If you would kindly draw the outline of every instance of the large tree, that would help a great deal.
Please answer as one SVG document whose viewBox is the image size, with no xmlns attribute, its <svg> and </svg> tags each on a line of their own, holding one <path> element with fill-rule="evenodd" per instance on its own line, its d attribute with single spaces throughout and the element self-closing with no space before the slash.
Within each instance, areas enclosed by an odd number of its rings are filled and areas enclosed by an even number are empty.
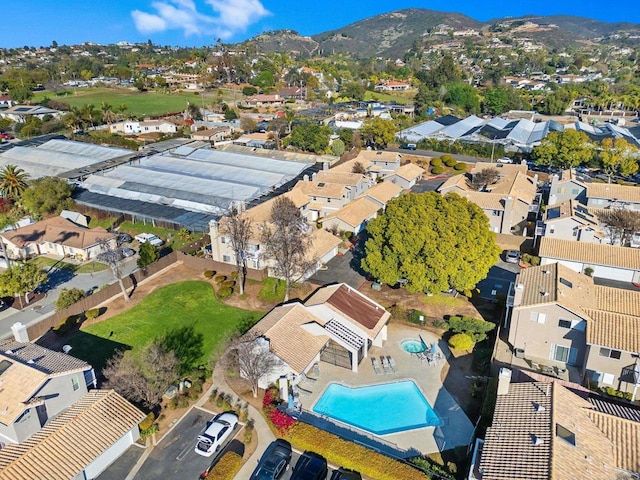
<svg viewBox="0 0 640 480">
<path fill-rule="evenodd" d="M 28 180 L 28 175 L 23 169 L 19 168 L 16 165 L 6 164 L 0 172 L 0 196 L 13 199 L 19 198 L 24 191 L 28 187 L 27 178 Z"/>
<path fill-rule="evenodd" d="M 479 281 L 486 277 L 490 267 L 498 260 L 500 250 L 495 242 L 494 235 L 489 229 L 489 220 L 478 206 L 455 194 L 443 196 L 433 192 L 405 195 L 391 201 L 387 206 L 386 211 L 368 224 L 367 231 L 370 236 L 365 245 L 365 257 L 362 261 L 362 268 L 383 283 L 394 284 L 406 278 L 406 289 L 411 292 L 437 293 L 451 288 L 469 293 Z"/>
<path fill-rule="evenodd" d="M 244 288 L 247 266 L 247 255 L 252 227 L 252 223 L 250 218 L 243 215 L 239 208 L 235 206 L 230 209 L 227 217 L 225 217 L 221 223 L 221 233 L 228 237 L 232 249 L 234 253 L 236 264 L 236 268 L 238 275 L 238 283 L 241 296 L 244 292 Z"/>
<path fill-rule="evenodd" d="M 314 266 L 317 260 L 312 255 L 311 251 L 313 240 L 311 228 L 291 199 L 281 196 L 274 200 L 270 215 L 270 220 L 262 226 L 261 242 L 265 245 L 265 256 L 272 261 L 274 275 L 285 280 L 285 292 L 284 301 L 288 301 L 291 285 L 302 278 L 307 271 Z"/>
<path fill-rule="evenodd" d="M 310 151 L 316 153 L 324 153 L 329 145 L 329 138 L 332 132 L 329 126 L 319 124 L 312 122 L 305 122 L 293 127 L 289 144 L 306 151 Z"/>
<path fill-rule="evenodd" d="M 0 275 L 0 296 L 19 296 L 21 306 L 24 306 L 23 301 L 24 296 L 46 281 L 47 277 L 46 273 L 41 271 L 37 264 L 33 263 L 14 263 L 12 266 Z"/>
<path fill-rule="evenodd" d="M 107 264 L 110 268 L 115 279 L 119 283 L 124 301 L 128 302 L 130 298 L 123 281 L 123 275 L 121 263 L 123 259 L 122 249 L 112 241 L 107 239 L 100 242 L 100 252 L 97 257 L 97 259 Z M 141 245 L 147 245 L 145 243 Z"/>
<path fill-rule="evenodd" d="M 386 120 L 379 117 L 375 117 L 365 120 L 360 131 L 365 145 L 375 147 L 385 147 L 394 140 L 395 136 L 396 128 L 392 120 Z"/>
<path fill-rule="evenodd" d="M 599 152 L 599 157 L 602 165 L 602 169 L 609 179 L 609 184 L 611 181 L 611 177 L 616 174 L 624 176 L 632 175 L 638 171 L 638 156 L 639 152 L 638 148 L 628 142 L 623 138 L 606 138 L 601 143 L 601 149 Z"/>
<path fill-rule="evenodd" d="M 563 168 L 572 168 L 588 162 L 593 156 L 594 150 L 593 146 L 588 137 L 585 133 L 574 129 L 565 129 L 564 131 L 558 132 L 552 132 L 543 139 L 540 144 L 533 149 L 532 156 L 537 164 L 553 166 Z"/>
<path fill-rule="evenodd" d="M 69 209 L 73 207 L 73 201 L 71 198 L 73 187 L 63 179 L 52 177 L 42 177 L 31 182 L 29 187 L 23 191 L 21 199 L 22 207 L 30 214 L 38 218 L 51 213 L 58 213 L 64 209 Z"/>
</svg>

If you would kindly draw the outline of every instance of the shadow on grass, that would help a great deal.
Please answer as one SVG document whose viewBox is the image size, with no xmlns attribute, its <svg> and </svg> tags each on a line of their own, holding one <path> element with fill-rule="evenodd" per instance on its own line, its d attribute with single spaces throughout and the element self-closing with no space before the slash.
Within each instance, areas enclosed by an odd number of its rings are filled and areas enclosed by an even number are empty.
<svg viewBox="0 0 640 480">
<path fill-rule="evenodd" d="M 131 346 L 105 338 L 101 337 L 78 330 L 66 337 L 65 343 L 72 347 L 70 355 L 83 360 L 93 366 L 98 376 L 100 371 L 103 369 L 108 359 L 112 357 L 117 350 L 131 350 Z"/>
</svg>

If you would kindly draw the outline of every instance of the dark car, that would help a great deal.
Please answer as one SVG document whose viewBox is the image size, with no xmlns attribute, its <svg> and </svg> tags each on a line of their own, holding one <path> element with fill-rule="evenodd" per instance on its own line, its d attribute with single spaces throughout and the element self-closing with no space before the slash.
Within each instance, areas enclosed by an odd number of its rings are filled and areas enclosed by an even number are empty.
<svg viewBox="0 0 640 480">
<path fill-rule="evenodd" d="M 280 478 L 284 472 L 288 469 L 292 454 L 292 449 L 290 443 L 282 439 L 277 439 L 270 444 L 265 451 L 260 459 L 257 467 L 251 475 L 250 480 L 275 480 Z"/>
<path fill-rule="evenodd" d="M 404 144 L 400 145 L 400 148 L 403 149 L 411 150 L 415 150 L 417 149 L 417 145 L 413 143 L 406 143 L 408 144 Z"/>
<path fill-rule="evenodd" d="M 360 473 L 356 471 L 347 469 L 340 467 L 339 469 L 334 471 L 332 475 L 330 480 L 362 480 L 362 477 Z"/>
<path fill-rule="evenodd" d="M 299 458 L 292 473 L 291 480 L 325 480 L 328 472 L 327 462 L 325 458 L 313 452 L 305 451 Z"/>
<path fill-rule="evenodd" d="M 127 233 L 119 233 L 118 236 L 118 243 L 129 243 L 133 241 L 133 240 L 132 236 Z"/>
</svg>

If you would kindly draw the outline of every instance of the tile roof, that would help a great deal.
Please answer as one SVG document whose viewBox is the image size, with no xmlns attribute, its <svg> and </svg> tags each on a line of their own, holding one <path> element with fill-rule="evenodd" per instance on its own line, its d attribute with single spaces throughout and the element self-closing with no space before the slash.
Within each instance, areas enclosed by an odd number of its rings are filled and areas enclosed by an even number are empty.
<svg viewBox="0 0 640 480">
<path fill-rule="evenodd" d="M 535 198 L 537 189 L 535 181 L 524 173 L 518 168 L 511 170 L 498 170 L 500 174 L 500 178 L 485 191 L 476 191 L 469 185 L 470 177 L 466 175 L 458 175 L 450 178 L 438 188 L 438 192 L 445 194 L 451 191 L 461 194 L 464 192 L 471 194 L 467 198 L 481 199 L 480 195 L 486 195 L 491 194 L 503 197 L 510 196 L 518 199 L 528 204 L 532 204 Z M 483 170 L 477 167 L 470 173 L 477 173 Z M 488 168 L 495 168 L 495 164 L 484 164 Z"/>
<path fill-rule="evenodd" d="M 582 225 L 595 226 L 599 225 L 598 217 L 585 206 L 574 200 L 569 200 L 561 203 L 548 206 L 545 213 L 545 222 L 548 223 L 565 219 L 566 218 L 572 218 Z"/>
<path fill-rule="evenodd" d="M 2 388 L 0 398 L 0 422 L 6 425 L 13 423 L 19 415 L 23 413 L 26 405 L 37 391 L 48 378 L 58 374 L 76 371 L 84 371 L 91 368 L 88 363 L 66 354 L 53 351 L 31 343 L 19 342 L 12 340 L 0 341 L 0 362 L 8 362 L 10 366 L 1 374 Z"/>
<path fill-rule="evenodd" d="M 487 430 L 480 463 L 483 480 L 514 480 L 518 479 L 535 480 L 558 480 L 582 478 L 616 479 L 613 445 L 591 421 L 587 411 L 591 405 L 559 384 L 552 382 L 526 382 L 509 385 L 509 392 L 504 395 L 498 395 L 492 425 Z M 556 436 L 557 424 L 563 427 L 576 435 L 575 446 Z"/>
<path fill-rule="evenodd" d="M 376 215 L 381 206 L 366 197 L 361 197 L 349 203 L 339 210 L 321 219 L 323 223 L 333 219 L 338 219 L 355 228 Z"/>
<path fill-rule="evenodd" d="M 365 150 L 361 150 L 358 155 L 354 160 L 359 161 L 364 164 L 367 162 L 392 162 L 394 163 L 399 162 L 403 155 L 396 152 L 387 151 Z"/>
<path fill-rule="evenodd" d="M 320 259 L 323 257 L 333 249 L 337 247 L 342 243 L 342 239 L 323 229 L 319 229 L 312 227 L 314 229 L 312 233 L 313 241 L 310 251 L 310 258 Z"/>
<path fill-rule="evenodd" d="M 270 341 L 270 350 L 277 356 L 289 365 L 292 370 L 298 374 L 304 373 L 330 338 L 326 335 L 314 335 L 307 330 L 301 327 L 306 324 L 317 324 L 324 327 L 325 322 L 311 313 L 301 303 L 297 302 L 276 307 L 264 316 L 249 332 L 261 334 Z"/>
<path fill-rule="evenodd" d="M 391 182 L 383 182 L 377 184 L 366 191 L 363 196 L 370 197 L 375 200 L 385 205 L 392 199 L 396 197 L 404 190 L 399 186 Z"/>
<path fill-rule="evenodd" d="M 337 198 L 341 199 L 345 193 L 347 186 L 341 183 L 332 183 L 316 180 L 304 181 L 304 180 L 297 183 L 292 191 L 299 191 L 308 196 L 314 196 L 330 198 Z"/>
<path fill-rule="evenodd" d="M 610 245 L 559 239 L 544 237 L 541 240 L 539 251 L 539 256 L 544 258 L 568 260 L 587 264 L 609 266 L 636 270 L 640 270 L 640 249 L 627 247 L 612 246 Z"/>
<path fill-rule="evenodd" d="M 454 190 L 446 193 L 455 193 L 475 204 L 483 210 L 490 210 L 503 211 L 505 208 L 504 200 L 505 196 L 498 193 L 488 193 L 472 191 L 456 191 Z"/>
<path fill-rule="evenodd" d="M 594 407 L 597 412 L 610 415 L 640 423 L 640 407 L 633 406 L 633 405 L 612 400 L 608 400 L 601 396 L 591 395 L 588 399 L 589 401 Z"/>
<path fill-rule="evenodd" d="M 67 480 L 79 474 L 92 462 L 139 423 L 146 416 L 113 390 L 94 390 L 89 392 L 76 403 L 52 420 L 42 429 L 21 444 L 7 446 L 0 450 L 0 477 L 4 480 L 32 480 L 36 479 L 59 480 Z"/>
<path fill-rule="evenodd" d="M 47 242 L 61 244 L 69 247 L 82 249 L 90 247 L 104 240 L 108 240 L 116 237 L 116 235 L 108 232 L 103 227 L 98 227 L 91 229 L 83 228 L 64 218 L 57 216 L 18 229 L 0 234 L 6 240 L 17 246 L 22 247 L 31 243 L 38 243 Z"/>
<path fill-rule="evenodd" d="M 414 180 L 421 177 L 425 171 L 422 167 L 412 163 L 408 163 L 400 167 L 393 172 L 388 174 L 388 176 L 397 176 L 405 180 L 410 181 Z"/>
<path fill-rule="evenodd" d="M 620 185 L 616 184 L 596 183 L 591 182 L 586 185 L 587 191 L 586 195 L 588 199 L 595 198 L 614 199 L 618 201 L 624 201 L 636 203 L 640 202 L 640 188 L 633 186 Z"/>
<path fill-rule="evenodd" d="M 615 464 L 619 468 L 636 473 L 640 472 L 640 423 L 604 413 L 595 411 L 589 411 L 589 416 L 593 422 L 606 436 L 614 445 Z"/>
<path fill-rule="evenodd" d="M 357 173 L 339 172 L 332 170 L 322 170 L 317 172 L 316 181 L 319 182 L 340 184 L 348 186 L 353 186 L 357 185 L 367 178 L 362 174 Z"/>
<path fill-rule="evenodd" d="M 587 320 L 586 339 L 587 344 L 602 346 L 624 351 L 636 353 L 640 353 L 640 317 L 597 310 L 588 309 L 584 311 L 590 316 Z"/>
</svg>

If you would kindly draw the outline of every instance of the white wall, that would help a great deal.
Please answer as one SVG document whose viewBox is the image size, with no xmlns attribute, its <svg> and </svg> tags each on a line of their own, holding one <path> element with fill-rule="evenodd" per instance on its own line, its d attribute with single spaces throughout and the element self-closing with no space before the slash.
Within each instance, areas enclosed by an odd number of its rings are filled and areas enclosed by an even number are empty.
<svg viewBox="0 0 640 480">
<path fill-rule="evenodd" d="M 86 467 L 84 472 L 87 479 L 94 479 L 112 463 L 124 453 L 139 437 L 138 425 L 135 425 L 133 428 L 117 441 Z"/>
</svg>

